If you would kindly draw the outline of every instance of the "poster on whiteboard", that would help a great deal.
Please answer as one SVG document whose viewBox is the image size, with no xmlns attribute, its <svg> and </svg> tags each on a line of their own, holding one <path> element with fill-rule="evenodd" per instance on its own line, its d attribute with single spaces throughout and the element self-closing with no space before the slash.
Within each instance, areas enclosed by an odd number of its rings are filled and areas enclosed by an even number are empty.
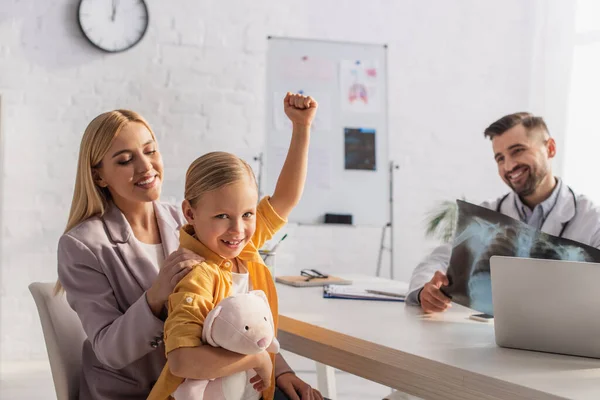
<svg viewBox="0 0 600 400">
<path fill-rule="evenodd" d="M 350 112 L 377 113 L 381 111 L 378 96 L 380 81 L 378 66 L 377 61 L 361 60 L 342 60 L 340 63 L 340 95 L 342 110 Z"/>
<path fill-rule="evenodd" d="M 354 128 L 346 127 L 344 130 L 345 170 L 367 170 L 374 171 L 377 169 L 376 160 L 376 130 L 368 128 Z"/>
<path fill-rule="evenodd" d="M 322 84 L 327 84 L 330 82 L 335 82 L 336 74 L 336 63 L 328 58 L 320 57 L 306 53 L 304 53 L 300 56 L 296 55 L 290 56 L 277 57 L 274 61 L 275 66 L 273 69 L 277 74 L 280 80 L 290 82 L 295 82 L 305 80 L 318 81 Z"/>
</svg>

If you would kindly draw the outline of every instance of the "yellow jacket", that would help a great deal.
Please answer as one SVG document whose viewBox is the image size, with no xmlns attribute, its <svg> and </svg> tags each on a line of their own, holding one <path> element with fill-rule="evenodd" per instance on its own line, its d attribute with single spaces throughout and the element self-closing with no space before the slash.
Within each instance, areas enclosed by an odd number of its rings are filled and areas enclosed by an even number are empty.
<svg viewBox="0 0 600 400">
<path fill-rule="evenodd" d="M 202 346 L 201 338 L 204 321 L 207 315 L 218 303 L 229 295 L 232 284 L 232 263 L 210 250 L 193 236 L 195 231 L 191 225 L 186 225 L 180 231 L 180 246 L 191 250 L 205 258 L 205 261 L 195 266 L 176 286 L 168 301 L 168 317 L 165 323 L 164 338 L 166 353 L 181 347 L 195 347 Z M 263 290 L 267 296 L 273 317 L 276 333 L 278 326 L 278 306 L 276 289 L 271 274 L 258 253 L 258 249 L 278 231 L 287 222 L 274 211 L 267 198 L 263 198 L 257 208 L 256 230 L 251 240 L 237 257 L 246 263 L 253 290 Z M 149 396 L 148 400 L 167 400 L 184 379 L 171 374 L 168 361 Z M 275 386 L 275 378 L 273 373 L 270 387 L 262 393 L 264 400 L 273 400 Z M 275 355 L 270 355 L 273 363 Z"/>
</svg>

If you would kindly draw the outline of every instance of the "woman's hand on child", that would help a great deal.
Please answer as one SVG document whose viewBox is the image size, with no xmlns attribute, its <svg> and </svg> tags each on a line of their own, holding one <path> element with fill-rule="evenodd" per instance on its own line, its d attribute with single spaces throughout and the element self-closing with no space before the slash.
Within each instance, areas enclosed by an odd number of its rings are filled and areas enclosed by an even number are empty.
<svg viewBox="0 0 600 400">
<path fill-rule="evenodd" d="M 273 364 L 269 354 L 266 350 L 256 354 L 258 365 L 254 369 L 257 375 L 250 379 L 250 383 L 253 384 L 254 389 L 258 392 L 261 392 L 267 389 L 271 385 L 271 381 L 270 383 L 273 368 Z"/>
<path fill-rule="evenodd" d="M 323 397 L 319 391 L 313 388 L 294 374 L 293 371 L 279 375 L 277 378 L 277 387 L 287 395 L 290 400 L 323 400 Z"/>
<path fill-rule="evenodd" d="M 310 126 L 315 116 L 318 104 L 312 97 L 299 94 L 293 94 L 289 92 L 285 95 L 284 104 L 284 111 L 293 124 L 303 126 Z"/>
<path fill-rule="evenodd" d="M 156 279 L 151 287 L 146 294 L 148 303 L 153 313 L 158 316 L 173 290 L 182 278 L 189 273 L 193 266 L 203 262 L 204 258 L 189 250 L 181 248 L 168 256 L 165 260 Z"/>
</svg>

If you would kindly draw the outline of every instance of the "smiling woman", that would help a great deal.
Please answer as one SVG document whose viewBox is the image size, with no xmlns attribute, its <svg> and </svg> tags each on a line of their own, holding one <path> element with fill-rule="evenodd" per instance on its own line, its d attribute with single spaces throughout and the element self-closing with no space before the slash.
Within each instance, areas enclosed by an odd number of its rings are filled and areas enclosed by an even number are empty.
<svg viewBox="0 0 600 400">
<path fill-rule="evenodd" d="M 158 152 L 154 134 L 145 120 L 136 113 L 126 110 L 116 110 L 99 116 L 90 123 L 82 140 L 72 208 L 67 226 L 67 231 L 82 221 L 95 214 L 104 212 L 111 200 L 127 208 L 127 200 L 140 201 L 150 201 L 158 199 L 160 195 L 160 184 L 156 185 L 152 192 L 131 194 L 137 182 L 133 182 L 137 170 L 144 173 L 154 171 L 158 176 L 162 175 L 162 160 Z"/>
<path fill-rule="evenodd" d="M 124 126 L 119 133 L 113 140 L 111 145 L 106 154 L 98 164 L 94 166 L 92 172 L 96 184 L 104 190 L 108 188 L 113 201 L 122 210 L 129 207 L 129 203 L 148 202 L 157 200 L 160 196 L 163 167 L 162 157 L 158 151 L 158 145 L 153 134 L 145 123 L 133 121 Z"/>
<path fill-rule="evenodd" d="M 79 395 L 80 400 L 146 399 L 166 362 L 162 333 L 166 314 L 165 303 L 173 288 L 203 258 L 184 250 L 178 250 L 178 232 L 184 221 L 183 215 L 176 207 L 159 202 L 163 177 L 163 165 L 156 139 L 148 123 L 137 113 L 127 110 L 115 110 L 96 117 L 87 127 L 81 143 L 72 205 L 65 234 L 61 237 L 58 246 L 58 288 L 63 286 L 69 303 L 78 314 L 88 338 L 82 348 L 82 378 Z"/>
</svg>

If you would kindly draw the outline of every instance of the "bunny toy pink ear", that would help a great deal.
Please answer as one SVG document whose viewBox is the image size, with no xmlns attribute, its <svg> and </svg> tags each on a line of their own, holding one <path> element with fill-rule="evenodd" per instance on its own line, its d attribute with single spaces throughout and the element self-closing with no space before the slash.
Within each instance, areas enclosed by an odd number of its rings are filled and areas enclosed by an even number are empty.
<svg viewBox="0 0 600 400">
<path fill-rule="evenodd" d="M 215 347 L 219 347 L 218 345 L 212 337 L 212 331 L 214 322 L 220 313 L 223 308 L 219 305 L 210 311 L 205 320 L 202 333 L 202 338 L 204 342 L 210 345 Z"/>
</svg>

